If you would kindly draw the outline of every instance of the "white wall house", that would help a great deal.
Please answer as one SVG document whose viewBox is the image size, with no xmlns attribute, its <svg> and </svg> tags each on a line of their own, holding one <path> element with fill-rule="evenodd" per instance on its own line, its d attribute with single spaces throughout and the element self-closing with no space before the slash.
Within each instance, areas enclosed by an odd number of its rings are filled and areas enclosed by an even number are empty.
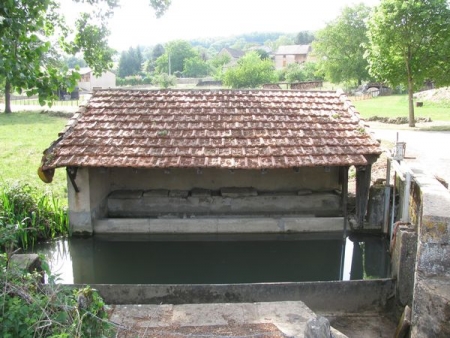
<svg viewBox="0 0 450 338">
<path fill-rule="evenodd" d="M 112 72 L 107 70 L 102 74 L 98 77 L 94 75 L 91 68 L 85 67 L 87 68 L 80 68 L 80 72 L 81 78 L 78 84 L 80 91 L 86 91 L 90 92 L 97 88 L 100 89 L 112 88 L 116 87 L 116 75 Z"/>
</svg>

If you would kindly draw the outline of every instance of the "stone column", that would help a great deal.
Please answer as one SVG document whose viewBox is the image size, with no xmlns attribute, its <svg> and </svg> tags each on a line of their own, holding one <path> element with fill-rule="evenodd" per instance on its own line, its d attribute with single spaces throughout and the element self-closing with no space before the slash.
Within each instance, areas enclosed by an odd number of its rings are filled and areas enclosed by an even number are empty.
<svg viewBox="0 0 450 338">
<path fill-rule="evenodd" d="M 356 213 L 357 225 L 359 228 L 363 228 L 365 215 L 366 215 L 370 184 L 371 184 L 371 169 L 372 165 L 370 164 L 366 166 L 358 166 L 356 169 Z"/>
<path fill-rule="evenodd" d="M 91 213 L 90 188 L 89 181 L 89 168 L 78 168 L 75 177 L 72 174 L 72 181 L 67 174 L 69 211 L 69 222 L 71 231 L 73 235 L 91 235 L 93 232 L 93 227 Z M 79 191 L 77 192 L 72 182 L 73 179 Z"/>
</svg>

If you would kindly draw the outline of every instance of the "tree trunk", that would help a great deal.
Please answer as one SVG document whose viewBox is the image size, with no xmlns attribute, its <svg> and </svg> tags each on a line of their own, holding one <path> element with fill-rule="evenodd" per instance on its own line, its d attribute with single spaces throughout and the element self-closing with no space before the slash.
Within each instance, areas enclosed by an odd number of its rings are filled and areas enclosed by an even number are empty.
<svg viewBox="0 0 450 338">
<path fill-rule="evenodd" d="M 409 112 L 409 127 L 415 127 L 414 107 L 413 96 L 413 85 L 412 80 L 409 76 L 408 78 L 408 92 Z"/>
<path fill-rule="evenodd" d="M 409 127 L 415 127 L 414 107 L 413 100 L 413 96 L 414 84 L 412 75 L 411 64 L 412 57 L 411 54 L 411 49 L 409 45 L 407 55 L 405 59 L 405 64 L 407 72 L 408 86 L 408 92 L 409 114 Z"/>
<path fill-rule="evenodd" d="M 4 112 L 7 113 L 11 113 L 11 85 L 9 81 L 9 80 L 6 79 L 5 84 L 5 108 Z"/>
</svg>

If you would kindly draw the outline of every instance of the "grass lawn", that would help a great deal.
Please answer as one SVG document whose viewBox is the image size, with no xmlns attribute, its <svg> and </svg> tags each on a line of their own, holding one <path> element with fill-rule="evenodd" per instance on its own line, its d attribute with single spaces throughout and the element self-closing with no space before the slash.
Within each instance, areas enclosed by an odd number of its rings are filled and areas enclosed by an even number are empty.
<svg viewBox="0 0 450 338">
<path fill-rule="evenodd" d="M 10 184 L 11 182 L 18 181 L 34 186 L 43 191 L 51 191 L 59 199 L 61 204 L 67 205 L 67 191 L 65 173 L 63 168 L 56 170 L 52 184 L 46 184 L 41 181 L 37 174 L 37 170 L 40 164 L 42 153 L 57 138 L 57 134 L 63 129 L 68 120 L 67 118 L 55 117 L 35 112 L 16 112 L 11 114 L 0 113 L 0 184 Z"/>
<path fill-rule="evenodd" d="M 408 104 L 407 95 L 393 95 L 391 96 L 384 96 L 366 100 L 356 101 L 352 101 L 356 108 L 360 113 L 363 118 L 367 118 L 375 116 L 382 117 L 390 117 L 394 118 L 397 117 L 408 116 Z M 430 118 L 434 121 L 450 121 L 450 103 L 446 102 L 439 103 L 428 101 L 423 101 L 424 103 L 423 107 L 415 107 L 415 118 L 423 117 Z"/>
</svg>

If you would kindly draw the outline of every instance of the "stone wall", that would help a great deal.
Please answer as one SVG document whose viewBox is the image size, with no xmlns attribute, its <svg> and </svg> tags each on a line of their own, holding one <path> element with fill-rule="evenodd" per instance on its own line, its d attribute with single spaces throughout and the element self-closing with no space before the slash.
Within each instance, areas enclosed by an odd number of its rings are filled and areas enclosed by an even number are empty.
<svg viewBox="0 0 450 338">
<path fill-rule="evenodd" d="M 72 232 L 76 234 L 93 232 L 93 224 L 96 220 L 108 217 L 152 217 L 166 215 L 182 217 L 186 214 L 210 215 L 291 214 L 328 217 L 341 215 L 341 197 L 333 191 L 341 188 L 339 167 L 316 167 L 310 168 L 259 170 L 239 170 L 187 168 L 166 170 L 162 169 L 104 168 L 78 168 L 75 182 L 79 189 L 78 193 L 68 179 L 69 215 Z M 253 193 L 247 196 L 240 193 L 233 197 L 233 192 L 227 194 L 226 189 L 247 189 Z M 109 201 L 108 196 L 112 197 Z"/>
<path fill-rule="evenodd" d="M 166 170 L 160 169 L 139 170 L 127 168 L 110 169 L 105 178 L 110 181 L 111 191 L 120 190 L 150 190 L 154 189 L 183 190 L 191 190 L 195 188 L 218 190 L 225 187 L 251 187 L 260 191 L 295 191 L 305 189 L 316 191 L 329 191 L 340 188 L 339 181 L 339 167 L 304 167 L 295 171 L 291 169 L 276 169 L 264 171 L 258 170 L 203 169 L 199 170 L 195 168 L 177 169 Z"/>
<path fill-rule="evenodd" d="M 411 185 L 410 206 L 409 210 L 412 226 L 417 234 L 417 253 L 415 261 L 413 294 L 412 301 L 412 321 L 411 337 L 450 337 L 450 192 L 434 178 L 416 168 L 412 168 L 414 178 Z M 408 302 L 407 298 L 403 298 L 402 302 Z M 402 286 L 400 278 L 397 282 Z"/>
<path fill-rule="evenodd" d="M 108 217 L 115 217 L 141 218 L 150 217 L 185 217 L 239 215 L 247 215 L 270 216 L 303 215 L 321 217 L 341 216 L 340 196 L 333 193 L 314 193 L 302 190 L 298 192 L 286 193 L 260 193 L 253 189 L 243 188 L 247 191 L 253 191 L 254 194 L 245 193 L 242 189 L 228 188 L 229 192 L 234 190 L 235 194 L 229 194 L 206 190 L 195 191 L 179 190 L 172 191 L 166 190 L 154 190 L 144 191 L 140 190 L 112 192 L 108 198 Z"/>
</svg>

